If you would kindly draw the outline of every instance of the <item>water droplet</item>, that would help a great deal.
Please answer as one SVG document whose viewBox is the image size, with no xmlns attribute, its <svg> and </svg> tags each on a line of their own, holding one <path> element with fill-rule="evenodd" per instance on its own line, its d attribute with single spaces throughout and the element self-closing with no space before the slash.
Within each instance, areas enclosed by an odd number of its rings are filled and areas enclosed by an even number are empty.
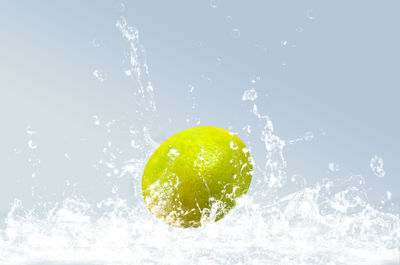
<svg viewBox="0 0 400 265">
<path fill-rule="evenodd" d="M 240 30 L 236 28 L 231 31 L 231 35 L 232 37 L 238 39 L 236 38 L 240 38 L 241 34 Z"/>
<path fill-rule="evenodd" d="M 251 133 L 251 126 L 250 125 L 246 125 L 246 126 L 241 129 L 245 131 L 249 134 Z"/>
<path fill-rule="evenodd" d="M 245 101 L 252 101 L 256 100 L 258 96 L 257 91 L 253 88 L 252 88 L 248 90 L 245 90 L 242 96 L 242 100 Z"/>
<path fill-rule="evenodd" d="M 13 150 L 15 154 L 19 154 L 22 152 L 16 148 L 13 149 Z"/>
<path fill-rule="evenodd" d="M 98 70 L 94 70 L 93 75 L 95 78 L 101 82 L 104 82 L 106 79 L 106 75 L 102 72 Z"/>
<path fill-rule="evenodd" d="M 117 6 L 117 11 L 120 12 L 124 12 L 125 10 L 125 4 L 121 2 L 121 4 L 120 2 Z"/>
<path fill-rule="evenodd" d="M 226 16 L 225 20 L 229 23 L 233 21 L 231 20 L 234 19 L 230 16 Z"/>
<path fill-rule="evenodd" d="M 119 188 L 116 186 L 115 185 L 112 189 L 112 193 L 115 194 L 117 193 Z"/>
<path fill-rule="evenodd" d="M 375 155 L 375 156 L 371 158 L 370 163 L 370 167 L 375 175 L 380 178 L 384 177 L 385 173 L 384 168 L 383 170 L 384 162 L 383 164 L 383 159 Z"/>
<path fill-rule="evenodd" d="M 254 84 L 262 79 L 260 78 L 262 77 L 256 76 L 252 76 L 248 79 L 250 79 L 250 83 Z"/>
<path fill-rule="evenodd" d="M 202 48 L 203 43 L 201 41 L 197 41 L 196 43 L 196 47 L 200 48 L 201 46 Z"/>
<path fill-rule="evenodd" d="M 31 149 L 36 149 L 37 148 L 37 144 L 36 144 L 31 140 L 29 140 L 28 143 L 28 147 Z"/>
<path fill-rule="evenodd" d="M 314 136 L 313 132 L 309 131 L 305 133 L 304 138 L 306 141 L 311 141 L 314 137 Z"/>
<path fill-rule="evenodd" d="M 92 41 L 92 46 L 96 48 L 99 48 L 101 46 L 99 40 L 98 41 L 95 37 Z"/>
<path fill-rule="evenodd" d="M 331 161 L 328 165 L 328 169 L 332 172 L 336 172 L 340 170 L 340 169 L 339 165 L 336 164 L 332 162 Z"/>
<path fill-rule="evenodd" d="M 281 43 L 283 46 L 287 46 L 287 42 L 288 43 L 286 40 L 282 40 L 284 41 L 281 41 Z"/>
<path fill-rule="evenodd" d="M 193 92 L 195 88 L 193 85 L 189 85 L 188 88 L 189 86 L 189 93 L 193 93 Z"/>
<path fill-rule="evenodd" d="M 209 83 L 213 82 L 212 81 L 212 78 L 204 74 L 202 74 L 201 77 L 202 78 L 208 82 Z"/>
<path fill-rule="evenodd" d="M 29 135 L 37 134 L 37 131 L 34 131 L 31 126 L 27 126 L 26 133 Z"/>
<path fill-rule="evenodd" d="M 98 116 L 97 115 L 93 115 L 95 116 L 92 116 L 94 124 L 98 126 L 100 125 L 100 120 Z"/>
<path fill-rule="evenodd" d="M 315 12 L 312 8 L 311 10 L 308 10 L 307 13 L 307 18 L 310 20 L 315 20 L 316 17 Z"/>
<path fill-rule="evenodd" d="M 222 64 L 222 60 L 219 56 L 216 60 L 217 60 L 217 65 L 221 65 Z"/>
<path fill-rule="evenodd" d="M 305 30 L 301 27 L 297 27 L 296 30 L 296 32 L 301 33 Z"/>
<path fill-rule="evenodd" d="M 132 76 L 132 72 L 129 68 L 128 70 L 125 70 L 124 73 L 126 76 Z"/>
<path fill-rule="evenodd" d="M 215 9 L 219 7 L 218 6 L 220 5 L 220 0 L 211 0 L 210 2 L 210 6 Z"/>
<path fill-rule="evenodd" d="M 390 200 L 392 199 L 392 193 L 389 191 L 387 191 L 387 199 Z"/>
<path fill-rule="evenodd" d="M 116 26 L 121 29 L 122 29 L 126 28 L 127 22 L 125 17 L 121 16 L 119 20 L 116 22 Z"/>
</svg>

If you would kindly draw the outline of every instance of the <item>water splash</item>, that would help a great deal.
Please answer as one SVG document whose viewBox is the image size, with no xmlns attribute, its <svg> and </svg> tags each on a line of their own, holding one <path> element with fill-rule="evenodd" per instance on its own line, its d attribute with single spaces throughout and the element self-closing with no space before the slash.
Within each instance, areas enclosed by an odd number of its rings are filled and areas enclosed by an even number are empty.
<svg viewBox="0 0 400 265">
<path fill-rule="evenodd" d="M 149 70 L 146 58 L 146 52 L 144 48 L 139 41 L 139 31 L 134 27 L 128 25 L 125 17 L 120 17 L 120 19 L 116 22 L 116 26 L 121 33 L 124 39 L 126 39 L 129 45 L 128 50 L 128 56 L 127 54 L 128 61 L 127 70 L 124 71 L 129 76 L 133 77 L 136 81 L 139 88 L 137 92 L 141 99 L 138 103 L 140 107 L 147 111 L 155 112 L 156 106 L 154 100 L 154 90 L 151 82 Z"/>
<path fill-rule="evenodd" d="M 287 143 L 275 134 L 272 121 L 268 116 L 259 112 L 257 104 L 250 100 L 250 111 L 262 128 L 259 132 L 254 128 L 259 124 L 244 124 L 242 128 L 246 136 L 256 135 L 263 144 L 266 152 L 264 159 L 255 163 L 254 185 L 247 195 L 240 199 L 237 206 L 222 220 L 198 229 L 184 229 L 172 228 L 152 216 L 144 204 L 141 193 L 141 176 L 147 159 L 159 144 L 151 137 L 151 122 L 144 119 L 156 110 L 144 49 L 139 43 L 138 30 L 128 25 L 123 17 L 115 23 L 128 45 L 128 63 L 125 67 L 127 75 L 135 80 L 137 87 L 135 93 L 140 99 L 137 103 L 142 115 L 142 123 L 128 125 L 131 138 L 131 146 L 135 151 L 130 159 L 122 160 L 119 146 L 108 139 L 104 143 L 102 157 L 94 166 L 104 169 L 110 180 L 116 181 L 110 186 L 113 196 L 100 201 L 90 202 L 81 196 L 66 193 L 62 203 L 42 202 L 27 210 L 20 200 L 15 200 L 0 229 L 0 264 L 8 265 L 25 264 L 155 264 L 248 264 L 317 265 L 372 264 L 389 265 L 398 261 L 400 241 L 400 224 L 398 215 L 378 211 L 368 200 L 365 181 L 361 176 L 354 175 L 332 180 L 325 180 L 313 185 L 307 185 L 305 178 L 297 175 L 288 177 L 285 171 L 286 167 L 284 152 Z M 105 120 L 94 114 L 93 125 L 111 135 L 118 120 Z M 132 201 L 119 197 L 119 186 L 117 180 L 123 178 L 129 179 L 133 194 Z M 371 161 L 371 168 L 380 176 L 383 172 L 383 160 L 374 157 Z M 386 197 L 391 200 L 392 194 L 387 192 Z M 311 135 L 305 133 L 304 140 Z M 189 88 L 190 95 L 195 91 Z"/>
<path fill-rule="evenodd" d="M 74 262 L 96 264 L 188 264 L 205 264 L 277 264 L 287 265 L 302 264 L 384 264 L 395 261 L 398 253 L 400 230 L 397 216 L 379 212 L 366 202 L 365 193 L 360 186 L 358 177 L 354 176 L 350 182 L 339 185 L 331 181 L 326 181 L 300 190 L 284 197 L 272 204 L 257 200 L 252 196 L 245 196 L 240 199 L 237 206 L 225 219 L 198 229 L 175 229 L 164 224 L 149 214 L 141 201 L 136 206 L 129 205 L 124 199 L 108 199 L 92 204 L 81 198 L 68 198 L 58 205 L 43 205 L 33 210 L 26 210 L 20 201 L 16 200 L 6 219 L 6 229 L 2 230 L 0 241 L 2 264 L 43 264 L 43 262 Z"/>
</svg>

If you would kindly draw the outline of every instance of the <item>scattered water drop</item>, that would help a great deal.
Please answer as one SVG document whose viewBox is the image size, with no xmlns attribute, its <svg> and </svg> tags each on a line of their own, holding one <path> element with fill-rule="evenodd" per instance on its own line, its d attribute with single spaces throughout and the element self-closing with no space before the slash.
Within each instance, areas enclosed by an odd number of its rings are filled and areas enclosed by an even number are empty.
<svg viewBox="0 0 400 265">
<path fill-rule="evenodd" d="M 124 69 L 124 74 L 127 76 L 132 76 L 132 71 L 129 69 L 125 70 Z"/>
<path fill-rule="evenodd" d="M 112 189 L 112 193 L 115 194 L 118 192 L 119 188 L 116 186 L 115 185 Z"/>
<path fill-rule="evenodd" d="M 319 130 L 321 136 L 326 136 L 327 135 L 327 131 L 323 128 L 321 128 L 320 131 Z"/>
<path fill-rule="evenodd" d="M 117 6 L 117 11 L 120 12 L 124 12 L 125 10 L 125 4 L 121 2 L 121 4 L 120 2 Z"/>
<path fill-rule="evenodd" d="M 193 85 L 191 85 L 187 86 L 189 87 L 189 92 L 190 94 L 193 93 L 193 92 L 195 88 Z"/>
<path fill-rule="evenodd" d="M 37 147 L 37 143 L 36 145 L 32 140 L 29 140 L 28 143 L 28 147 L 31 149 L 37 149 L 38 145 Z"/>
<path fill-rule="evenodd" d="M 210 6 L 214 9 L 218 8 L 218 7 L 220 4 L 220 0 L 211 0 L 210 2 Z"/>
<path fill-rule="evenodd" d="M 34 131 L 31 126 L 27 126 L 26 133 L 29 135 L 37 134 L 37 131 Z"/>
<path fill-rule="evenodd" d="M 99 48 L 101 46 L 99 40 L 95 38 L 92 40 L 92 46 L 96 48 Z"/>
<path fill-rule="evenodd" d="M 226 16 L 225 20 L 227 21 L 225 22 L 231 23 L 233 18 L 231 17 L 233 16 Z"/>
<path fill-rule="evenodd" d="M 297 27 L 296 30 L 296 32 L 301 33 L 305 30 L 301 27 Z"/>
<path fill-rule="evenodd" d="M 384 162 L 383 164 L 383 159 L 375 155 L 375 156 L 371 158 L 370 163 L 370 167 L 375 175 L 380 178 L 384 177 L 385 173 L 384 168 L 383 170 Z"/>
<path fill-rule="evenodd" d="M 336 164 L 332 162 L 331 161 L 328 165 L 328 169 L 332 172 L 336 172 L 340 170 L 340 169 L 339 165 Z"/>
<path fill-rule="evenodd" d="M 287 46 L 288 42 L 286 40 L 282 40 L 281 42 L 282 46 Z"/>
<path fill-rule="evenodd" d="M 256 100 L 258 96 L 257 91 L 253 88 L 252 88 L 248 90 L 245 90 L 242 96 L 242 100 L 245 101 L 252 101 Z"/>
<path fill-rule="evenodd" d="M 305 133 L 304 138 L 305 141 L 311 141 L 314 137 L 314 136 L 313 132 L 309 131 Z"/>
<path fill-rule="evenodd" d="M 250 83 L 254 84 L 262 79 L 261 78 L 260 76 L 250 76 L 249 81 L 250 79 Z"/>
<path fill-rule="evenodd" d="M 16 148 L 13 149 L 13 150 L 16 155 L 17 153 L 17 155 L 21 153 L 21 151 Z"/>
<path fill-rule="evenodd" d="M 201 78 L 205 80 L 209 83 L 213 82 L 212 81 L 212 78 L 204 74 L 203 75 L 202 73 Z"/>
<path fill-rule="evenodd" d="M 231 31 L 231 36 L 236 39 L 240 38 L 241 34 L 240 30 L 236 28 Z"/>
<path fill-rule="evenodd" d="M 93 75 L 95 78 L 101 82 L 104 82 L 106 79 L 106 75 L 102 72 L 99 70 L 94 70 Z"/>
<path fill-rule="evenodd" d="M 200 48 L 201 46 L 202 48 L 203 43 L 201 41 L 197 41 L 196 43 L 196 47 Z"/>
<path fill-rule="evenodd" d="M 92 117 L 93 119 L 93 123 L 98 126 L 100 125 L 100 120 L 98 116 L 97 115 L 93 115 Z"/>
<path fill-rule="evenodd" d="M 247 125 L 241 129 L 244 131 L 246 131 L 249 135 L 251 132 L 251 125 Z"/>
<path fill-rule="evenodd" d="M 310 20 L 315 20 L 316 17 L 315 12 L 313 9 L 311 9 L 307 11 L 307 18 Z"/>
</svg>

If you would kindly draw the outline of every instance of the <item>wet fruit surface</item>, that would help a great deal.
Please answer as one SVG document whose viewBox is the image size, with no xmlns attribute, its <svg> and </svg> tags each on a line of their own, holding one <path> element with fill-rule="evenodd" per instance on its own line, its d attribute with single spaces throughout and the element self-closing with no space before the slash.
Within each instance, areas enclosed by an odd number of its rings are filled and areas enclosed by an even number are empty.
<svg viewBox="0 0 400 265">
<path fill-rule="evenodd" d="M 169 225 L 186 228 L 191 227 L 198 227 L 210 221 L 217 221 L 224 217 L 235 204 L 235 199 L 247 192 L 251 181 L 252 173 L 252 163 L 250 154 L 244 143 L 235 135 L 226 130 L 217 127 L 201 126 L 182 131 L 174 135 L 161 144 L 151 156 L 145 168 L 142 181 L 142 193 L 148 208 L 156 217 L 160 218 Z"/>
</svg>

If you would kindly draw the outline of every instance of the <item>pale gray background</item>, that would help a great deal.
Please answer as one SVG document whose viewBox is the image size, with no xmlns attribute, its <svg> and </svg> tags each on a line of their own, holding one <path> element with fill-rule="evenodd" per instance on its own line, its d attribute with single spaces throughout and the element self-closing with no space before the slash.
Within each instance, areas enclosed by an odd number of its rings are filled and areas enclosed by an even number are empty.
<svg viewBox="0 0 400 265">
<path fill-rule="evenodd" d="M 301 137 L 308 131 L 314 132 L 314 140 L 296 144 L 285 149 L 288 175 L 298 174 L 304 176 L 310 184 L 326 177 L 331 178 L 360 174 L 364 176 L 372 199 L 377 200 L 391 190 L 394 201 L 399 200 L 399 132 L 399 112 L 400 1 L 302 1 L 220 0 L 215 9 L 209 1 L 178 0 L 168 1 L 142 1 L 126 1 L 124 10 L 119 1 L 3 1 L 0 5 L 0 158 L 1 164 L 0 189 L 0 212 L 7 213 L 11 202 L 18 197 L 27 208 L 38 202 L 61 200 L 67 194 L 72 193 L 90 200 L 99 200 L 108 197 L 113 184 L 120 183 L 120 196 L 130 197 L 129 178 L 106 177 L 107 169 L 95 170 L 93 166 L 100 159 L 106 159 L 102 151 L 109 141 L 123 150 L 116 162 L 122 164 L 134 154 L 128 129 L 132 124 L 139 129 L 134 98 L 135 84 L 124 75 L 123 61 L 127 46 L 114 24 L 120 16 L 125 16 L 129 24 L 139 29 L 141 43 L 146 49 L 158 112 L 153 121 L 155 140 L 162 141 L 174 133 L 191 126 L 185 120 L 187 116 L 200 117 L 201 125 L 212 125 L 226 128 L 230 126 L 245 137 L 241 128 L 247 124 L 260 124 L 249 111 L 251 104 L 241 101 L 242 92 L 251 87 L 250 78 L 261 77 L 255 86 L 259 94 L 258 105 L 261 113 L 270 115 L 275 127 L 275 133 L 285 140 Z M 383 157 L 386 174 L 383 179 L 376 177 L 368 165 L 373 155 Z M 255 135 L 251 142 L 255 159 L 261 161 L 264 154 L 262 144 Z M 107 74 L 105 82 L 98 81 L 92 74 L 97 68 Z M 329 162 L 337 163 L 341 169 L 334 174 L 328 171 Z M 103 122 L 118 119 L 110 134 Z M 92 115 L 99 115 L 102 126 L 94 126 Z M 194 94 L 188 97 L 189 84 L 195 86 Z M 28 126 L 39 133 L 32 135 L 26 134 Z M 39 147 L 33 150 L 28 147 L 29 139 Z M 192 96 L 198 107 L 191 112 Z M 241 31 L 237 39 L 232 32 L 235 28 Z M 99 43 L 100 47 L 93 47 L 93 39 Z M 41 164 L 35 167 L 35 159 L 40 159 Z M 32 197 L 32 184 L 36 191 Z M 38 174 L 33 180 L 32 173 Z"/>
</svg>

